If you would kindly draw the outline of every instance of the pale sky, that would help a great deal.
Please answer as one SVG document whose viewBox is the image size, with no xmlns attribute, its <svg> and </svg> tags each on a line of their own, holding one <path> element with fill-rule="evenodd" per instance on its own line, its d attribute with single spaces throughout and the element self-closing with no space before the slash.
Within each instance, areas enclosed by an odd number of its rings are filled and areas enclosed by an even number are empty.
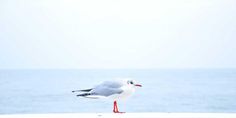
<svg viewBox="0 0 236 118">
<path fill-rule="evenodd" d="M 236 68 L 236 0 L 0 0 L 0 69 L 43 69 L 53 68 L 68 69 L 114 69 L 118 68 L 131 69 L 190 68 Z"/>
</svg>

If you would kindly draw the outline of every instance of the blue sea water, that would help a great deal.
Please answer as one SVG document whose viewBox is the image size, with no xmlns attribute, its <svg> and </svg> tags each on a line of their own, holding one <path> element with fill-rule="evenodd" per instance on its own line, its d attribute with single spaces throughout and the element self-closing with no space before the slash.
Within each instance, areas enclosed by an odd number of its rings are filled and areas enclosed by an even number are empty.
<svg viewBox="0 0 236 118">
<path fill-rule="evenodd" d="M 118 104 L 120 111 L 133 112 L 193 112 L 236 113 L 236 69 L 181 69 L 149 70 L 151 69 L 143 70 L 115 69 L 113 70 L 0 70 L 0 114 L 14 114 L 49 113 L 78 113 L 85 112 L 89 113 L 100 112 L 112 112 L 113 102 L 108 100 L 99 100 L 76 97 L 77 96 L 70 91 L 77 89 L 89 88 L 105 80 L 109 80 L 115 78 L 129 77 L 132 78 L 144 86 L 138 89 L 133 96 L 125 101 L 118 101 Z"/>
</svg>

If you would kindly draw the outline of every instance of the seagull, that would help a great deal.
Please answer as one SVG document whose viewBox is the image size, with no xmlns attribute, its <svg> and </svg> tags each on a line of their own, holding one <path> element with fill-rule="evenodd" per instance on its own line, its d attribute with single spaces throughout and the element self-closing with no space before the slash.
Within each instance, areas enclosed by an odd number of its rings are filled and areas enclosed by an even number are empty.
<svg viewBox="0 0 236 118">
<path fill-rule="evenodd" d="M 121 80 L 105 81 L 98 85 L 92 88 L 88 89 L 76 90 L 72 91 L 73 93 L 75 92 L 79 92 L 78 97 L 82 97 L 95 99 L 104 98 L 109 98 L 113 100 L 114 100 L 113 111 L 115 113 L 126 113 L 124 112 L 120 112 L 118 109 L 117 100 L 125 99 L 126 98 L 130 96 L 131 96 L 132 93 L 134 93 L 136 88 L 141 87 L 143 86 L 139 84 L 136 84 L 135 80 L 128 79 L 124 79 L 126 80 Z"/>
</svg>

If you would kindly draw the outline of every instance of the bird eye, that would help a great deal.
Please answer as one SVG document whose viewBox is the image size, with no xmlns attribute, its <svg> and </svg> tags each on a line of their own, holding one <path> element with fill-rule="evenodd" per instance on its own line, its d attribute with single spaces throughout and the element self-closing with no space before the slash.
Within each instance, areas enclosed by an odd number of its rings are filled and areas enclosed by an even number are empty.
<svg viewBox="0 0 236 118">
<path fill-rule="evenodd" d="M 130 84 L 134 84 L 133 81 L 130 81 Z"/>
</svg>

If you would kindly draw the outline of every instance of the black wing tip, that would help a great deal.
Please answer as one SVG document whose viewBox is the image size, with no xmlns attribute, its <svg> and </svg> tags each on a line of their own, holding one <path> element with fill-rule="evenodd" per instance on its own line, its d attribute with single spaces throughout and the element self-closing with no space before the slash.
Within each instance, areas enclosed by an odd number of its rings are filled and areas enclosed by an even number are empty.
<svg viewBox="0 0 236 118">
<path fill-rule="evenodd" d="M 93 89 L 92 88 L 90 89 L 78 90 L 73 90 L 72 93 L 77 92 L 89 92 Z"/>
<path fill-rule="evenodd" d="M 81 91 L 79 90 L 73 90 L 72 93 Z"/>
<path fill-rule="evenodd" d="M 90 95 L 92 94 L 90 93 L 85 93 L 76 95 L 78 97 L 82 96 L 83 97 Z"/>
<path fill-rule="evenodd" d="M 79 91 L 85 92 L 89 92 L 93 89 L 91 88 L 92 89 L 87 89 L 81 90 Z"/>
</svg>

